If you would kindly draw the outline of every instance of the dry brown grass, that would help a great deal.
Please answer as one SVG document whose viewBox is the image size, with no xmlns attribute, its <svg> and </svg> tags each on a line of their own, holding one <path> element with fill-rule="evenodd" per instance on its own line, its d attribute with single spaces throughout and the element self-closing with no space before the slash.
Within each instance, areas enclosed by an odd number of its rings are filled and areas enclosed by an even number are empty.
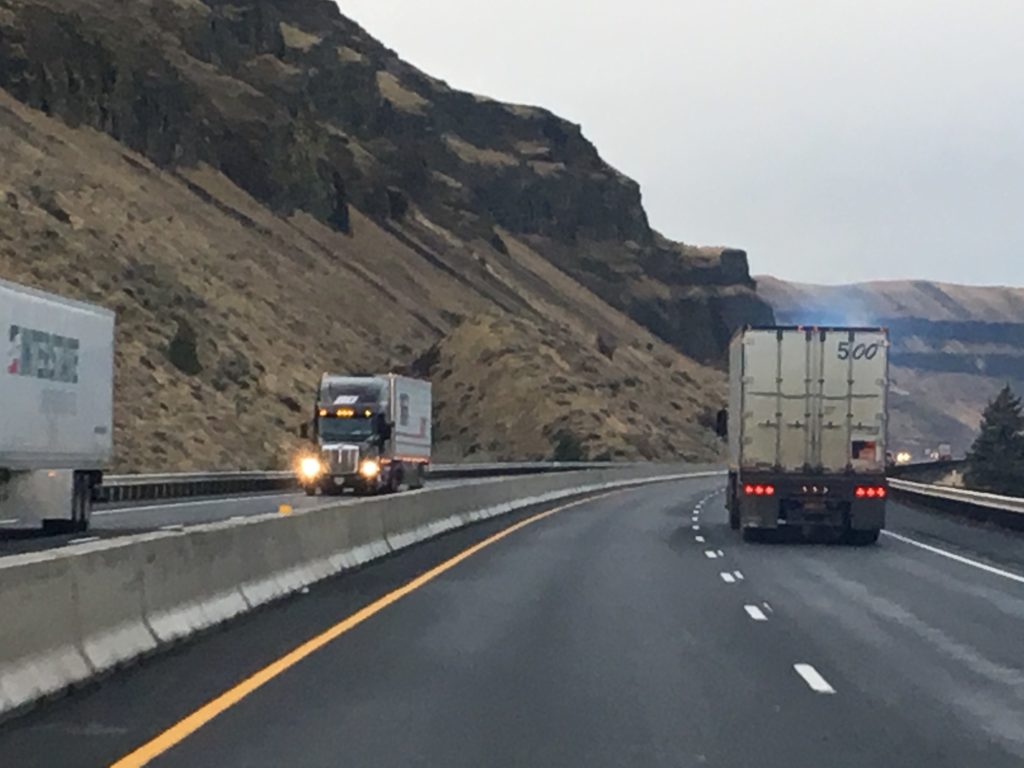
<svg viewBox="0 0 1024 768">
<path fill-rule="evenodd" d="M 415 114 L 422 114 L 430 102 L 415 92 L 403 86 L 397 77 L 388 71 L 379 71 L 376 76 L 378 87 L 382 97 L 398 109 Z"/>
<path fill-rule="evenodd" d="M 478 147 L 471 143 L 453 134 L 446 134 L 443 139 L 447 145 L 463 162 L 495 167 L 517 165 L 519 161 L 511 154 L 491 149 Z"/>
<path fill-rule="evenodd" d="M 279 217 L 216 171 L 204 166 L 167 173 L 108 137 L 87 129 L 71 129 L 0 94 L 0 277 L 103 304 L 117 311 L 115 439 L 118 470 L 271 468 L 289 463 L 316 379 L 322 371 L 403 369 L 437 342 L 449 375 L 436 381 L 445 455 L 514 458 L 549 455 L 553 430 L 568 429 L 579 436 L 591 456 L 710 458 L 717 446 L 698 419 L 723 398 L 723 376 L 686 359 L 567 276 L 526 243 L 503 231 L 508 256 L 480 242 L 465 243 L 451 232 L 414 214 L 402 226 L 405 236 L 449 265 L 455 278 L 353 209 L 351 237 L 337 233 L 307 214 Z M 190 376 L 174 366 L 167 352 L 182 322 L 195 331 L 200 372 Z M 598 334 L 617 342 L 613 360 L 597 351 Z"/>
<path fill-rule="evenodd" d="M 285 45 L 298 50 L 306 51 L 323 41 L 322 37 L 305 31 L 296 26 L 284 22 L 280 22 L 279 26 Z"/>
</svg>

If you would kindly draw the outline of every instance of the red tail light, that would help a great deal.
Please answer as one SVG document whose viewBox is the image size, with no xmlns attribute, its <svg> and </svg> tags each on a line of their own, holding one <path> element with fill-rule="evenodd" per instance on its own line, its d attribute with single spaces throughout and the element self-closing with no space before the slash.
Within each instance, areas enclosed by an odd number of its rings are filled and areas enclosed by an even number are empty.
<svg viewBox="0 0 1024 768">
<path fill-rule="evenodd" d="M 885 486 L 858 486 L 855 490 L 855 496 L 858 498 L 864 498 L 879 499 L 887 497 L 887 490 Z"/>
<path fill-rule="evenodd" d="M 748 484 L 744 486 L 744 493 L 747 495 L 753 495 L 754 493 L 754 486 L 749 484 Z"/>
<path fill-rule="evenodd" d="M 771 496 L 775 494 L 775 487 L 771 485 L 767 485 L 765 488 L 765 495 Z"/>
</svg>

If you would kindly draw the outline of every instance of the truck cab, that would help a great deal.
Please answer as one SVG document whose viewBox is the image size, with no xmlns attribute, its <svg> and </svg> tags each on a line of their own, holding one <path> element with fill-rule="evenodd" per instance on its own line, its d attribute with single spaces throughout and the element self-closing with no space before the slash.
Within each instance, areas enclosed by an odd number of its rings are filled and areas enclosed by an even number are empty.
<svg viewBox="0 0 1024 768">
<path fill-rule="evenodd" d="M 372 376 L 348 376 L 325 374 L 319 386 L 310 423 L 304 426 L 303 435 L 311 440 L 311 448 L 299 457 L 297 471 L 300 482 L 308 495 L 339 493 L 348 488 L 359 494 L 368 494 L 397 491 L 404 483 L 414 490 L 423 486 L 430 459 L 430 442 L 431 392 L 429 383 L 392 374 Z"/>
</svg>

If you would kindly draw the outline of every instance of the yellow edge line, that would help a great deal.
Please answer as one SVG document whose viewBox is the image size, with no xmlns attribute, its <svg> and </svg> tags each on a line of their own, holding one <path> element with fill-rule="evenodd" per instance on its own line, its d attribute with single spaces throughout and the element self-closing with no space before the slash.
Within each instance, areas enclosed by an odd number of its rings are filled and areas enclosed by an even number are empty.
<svg viewBox="0 0 1024 768">
<path fill-rule="evenodd" d="M 566 509 L 613 495 L 621 491 L 610 492 L 574 501 L 534 515 L 511 526 L 466 549 L 356 612 L 252 675 L 207 703 L 154 738 L 112 764 L 109 768 L 135 768 L 146 765 L 184 740 L 218 716 L 272 680 L 331 642 L 405 596 L 428 583 L 473 555 L 517 531 Z"/>
</svg>

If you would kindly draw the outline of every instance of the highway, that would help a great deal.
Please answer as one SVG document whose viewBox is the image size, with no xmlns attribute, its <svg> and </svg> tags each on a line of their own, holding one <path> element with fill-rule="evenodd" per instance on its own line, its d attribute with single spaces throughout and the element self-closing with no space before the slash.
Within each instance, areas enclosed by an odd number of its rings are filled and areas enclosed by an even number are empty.
<svg viewBox="0 0 1024 768">
<path fill-rule="evenodd" d="M 727 527 L 719 478 L 661 484 L 518 512 L 429 541 L 246 616 L 0 726 L 0 766 L 130 766 L 151 758 L 155 766 L 760 766 L 785 768 L 898 766 L 995 768 L 1024 765 L 1024 538 L 891 504 L 889 532 L 877 547 L 857 548 L 791 542 L 745 543 Z"/>
</svg>

